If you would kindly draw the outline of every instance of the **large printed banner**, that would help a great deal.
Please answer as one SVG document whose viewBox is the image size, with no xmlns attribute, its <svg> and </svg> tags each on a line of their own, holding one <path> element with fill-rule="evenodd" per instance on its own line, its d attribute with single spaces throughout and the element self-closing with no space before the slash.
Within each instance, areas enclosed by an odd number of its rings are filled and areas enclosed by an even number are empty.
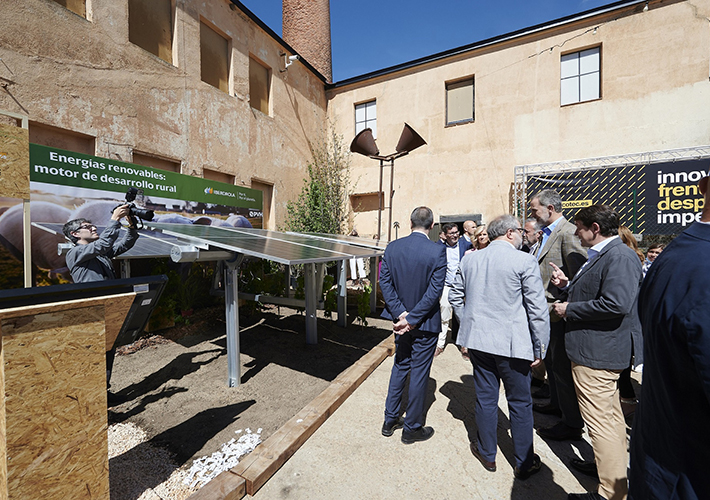
<svg viewBox="0 0 710 500">
<path fill-rule="evenodd" d="M 38 145 L 30 143 L 29 150 L 30 209 L 32 222 L 63 223 L 76 218 L 87 218 L 100 227 L 107 224 L 115 207 L 125 202 L 125 194 L 129 187 L 138 188 L 139 194 L 135 201 L 137 206 L 155 211 L 155 221 L 177 223 L 262 228 L 262 195 L 261 191 L 143 166 Z M 17 267 L 14 263 L 22 259 L 22 203 L 18 198 L 0 198 L 0 285 L 4 288 L 18 286 L 14 278 L 8 279 L 9 274 L 17 274 Z M 32 262 L 37 268 L 68 277 L 64 256 L 57 255 L 57 243 L 65 240 L 33 226 L 32 231 Z"/>
<path fill-rule="evenodd" d="M 528 176 L 526 190 L 528 199 L 541 190 L 550 188 L 559 191 L 563 201 L 563 213 L 570 220 L 580 208 L 594 204 L 606 204 L 615 208 L 620 214 L 622 223 L 638 234 L 679 234 L 694 221 L 699 220 L 705 202 L 697 186 L 699 180 L 710 172 L 710 159 L 702 159 L 584 170 Z"/>
</svg>

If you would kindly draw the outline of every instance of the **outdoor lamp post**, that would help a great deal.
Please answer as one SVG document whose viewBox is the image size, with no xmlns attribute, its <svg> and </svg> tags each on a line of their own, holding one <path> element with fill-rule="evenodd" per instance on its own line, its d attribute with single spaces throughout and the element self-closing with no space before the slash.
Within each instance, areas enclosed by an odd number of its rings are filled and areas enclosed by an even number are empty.
<svg viewBox="0 0 710 500">
<path fill-rule="evenodd" d="M 381 229 L 382 195 L 383 173 L 385 162 L 389 162 L 391 171 L 390 176 L 389 203 L 388 242 L 391 240 L 392 218 L 392 201 L 394 194 L 393 184 L 394 164 L 395 159 L 406 155 L 410 152 L 419 147 L 426 144 L 423 138 L 406 123 L 405 123 L 394 153 L 381 157 L 370 128 L 366 128 L 356 135 L 350 146 L 350 152 L 361 154 L 380 161 L 380 171 L 378 197 L 378 236 L 380 235 Z"/>
</svg>

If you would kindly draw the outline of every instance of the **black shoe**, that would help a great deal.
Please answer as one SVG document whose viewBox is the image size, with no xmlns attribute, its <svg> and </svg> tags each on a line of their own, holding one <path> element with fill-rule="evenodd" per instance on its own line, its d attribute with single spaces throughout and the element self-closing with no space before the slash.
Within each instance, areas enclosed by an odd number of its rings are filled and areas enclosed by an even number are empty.
<svg viewBox="0 0 710 500">
<path fill-rule="evenodd" d="M 563 422 L 560 422 L 549 428 L 543 428 L 537 429 L 537 434 L 544 438 L 557 441 L 570 440 L 578 440 L 582 439 L 582 429 L 573 428 L 567 425 Z"/>
<path fill-rule="evenodd" d="M 543 385 L 540 389 L 536 391 L 531 394 L 533 398 L 540 399 L 545 399 L 550 398 L 551 394 L 549 385 L 545 384 L 547 385 Z"/>
<path fill-rule="evenodd" d="M 559 416 L 562 416 L 561 410 L 557 407 L 550 404 L 541 404 L 533 403 L 533 411 L 543 414 Z"/>
<path fill-rule="evenodd" d="M 570 462 L 570 466 L 574 469 L 586 475 L 594 478 L 598 480 L 599 479 L 598 474 L 597 467 L 594 461 L 587 461 L 577 458 L 573 458 Z"/>
<path fill-rule="evenodd" d="M 434 429 L 428 426 L 424 427 L 424 426 L 419 428 L 414 431 L 406 432 L 408 431 L 403 431 L 402 435 L 401 440 L 403 444 L 411 444 L 415 442 L 425 441 L 432 437 L 434 433 Z"/>
<path fill-rule="evenodd" d="M 488 461 L 484 459 L 479 450 L 477 441 L 473 441 L 470 446 L 470 449 L 473 455 L 480 461 L 484 468 L 490 472 L 496 472 L 496 465 L 495 461 Z"/>
<path fill-rule="evenodd" d="M 404 418 L 400 416 L 397 420 L 390 422 L 386 420 L 383 424 L 382 429 L 382 435 L 386 437 L 391 437 L 396 429 L 402 428 L 404 423 Z"/>
<path fill-rule="evenodd" d="M 522 471 L 516 466 L 514 470 L 514 475 L 516 479 L 522 480 L 526 480 L 531 476 L 537 473 L 541 470 L 541 461 L 540 457 L 536 454 L 534 454 L 532 464 L 526 471 Z"/>
<path fill-rule="evenodd" d="M 606 500 L 606 498 L 602 496 L 595 492 L 586 492 L 588 493 L 575 494 L 571 494 L 573 493 L 568 494 L 568 500 Z"/>
</svg>

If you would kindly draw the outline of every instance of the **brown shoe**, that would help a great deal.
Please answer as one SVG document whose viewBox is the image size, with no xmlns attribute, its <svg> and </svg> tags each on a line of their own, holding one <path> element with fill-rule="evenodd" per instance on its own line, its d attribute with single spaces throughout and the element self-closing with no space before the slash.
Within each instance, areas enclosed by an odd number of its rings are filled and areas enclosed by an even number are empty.
<svg viewBox="0 0 710 500">
<path fill-rule="evenodd" d="M 514 475 L 516 479 L 523 480 L 527 479 L 534 474 L 538 473 L 541 469 L 541 461 L 540 457 L 536 454 L 534 454 L 532 463 L 530 467 L 526 470 L 522 471 L 516 466 L 514 470 Z"/>
<path fill-rule="evenodd" d="M 486 470 L 490 472 L 495 472 L 497 468 L 496 467 L 496 461 L 488 461 L 483 458 L 478 449 L 478 444 L 476 440 L 471 443 L 470 447 L 472 454 L 479 460 Z"/>
</svg>

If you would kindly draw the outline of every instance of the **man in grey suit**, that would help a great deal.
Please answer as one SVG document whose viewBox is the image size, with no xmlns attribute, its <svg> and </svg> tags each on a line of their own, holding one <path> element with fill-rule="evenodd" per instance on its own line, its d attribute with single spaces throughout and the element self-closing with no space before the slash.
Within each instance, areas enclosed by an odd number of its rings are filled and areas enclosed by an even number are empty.
<svg viewBox="0 0 710 500">
<path fill-rule="evenodd" d="M 533 405 L 534 410 L 543 413 L 560 415 L 563 419 L 553 427 L 537 429 L 538 434 L 545 438 L 554 440 L 581 439 L 584 423 L 580 413 L 572 377 L 570 361 L 565 350 L 565 322 L 552 309 L 552 304 L 561 298 L 561 292 L 549 282 L 553 271 L 550 263 L 557 265 L 569 276 L 573 276 L 586 260 L 587 255 L 575 234 L 576 229 L 575 225 L 566 220 L 562 214 L 562 202 L 559 193 L 553 190 L 544 190 L 531 198 L 530 203 L 531 214 L 543 225 L 543 232 L 536 256 L 539 264 L 547 301 L 550 308 L 550 345 L 545 361 L 550 389 L 550 403 L 546 405 Z"/>
<path fill-rule="evenodd" d="M 581 412 L 590 435 L 600 482 L 597 492 L 569 495 L 568 499 L 611 500 L 624 500 L 627 494 L 627 472 L 626 428 L 617 385 L 620 373 L 629 365 L 632 353 L 632 332 L 637 321 L 636 308 L 639 288 L 642 281 L 642 264 L 634 252 L 618 238 L 619 216 L 613 208 L 605 205 L 592 205 L 579 211 L 575 217 L 576 233 L 584 247 L 588 248 L 589 258 L 571 281 L 558 267 L 554 270 L 551 283 L 561 288 L 567 296 L 567 301 L 555 303 L 553 307 L 556 314 L 566 319 L 566 351 L 571 361 L 573 378 Z"/>
<path fill-rule="evenodd" d="M 530 371 L 532 366 L 539 365 L 544 356 L 549 338 L 549 315 L 538 264 L 532 255 L 519 251 L 522 245 L 522 229 L 519 222 L 509 214 L 497 218 L 488 225 L 488 233 L 492 242 L 487 248 L 464 256 L 448 297 L 461 323 L 457 343 L 467 348 L 473 365 L 476 400 L 477 441 L 471 444 L 472 454 L 491 472 L 496 470 L 497 426 L 500 379 L 503 380 L 508 403 L 515 459 L 514 477 L 524 480 L 541 469 L 540 457 L 533 452 L 533 425 Z"/>
</svg>

